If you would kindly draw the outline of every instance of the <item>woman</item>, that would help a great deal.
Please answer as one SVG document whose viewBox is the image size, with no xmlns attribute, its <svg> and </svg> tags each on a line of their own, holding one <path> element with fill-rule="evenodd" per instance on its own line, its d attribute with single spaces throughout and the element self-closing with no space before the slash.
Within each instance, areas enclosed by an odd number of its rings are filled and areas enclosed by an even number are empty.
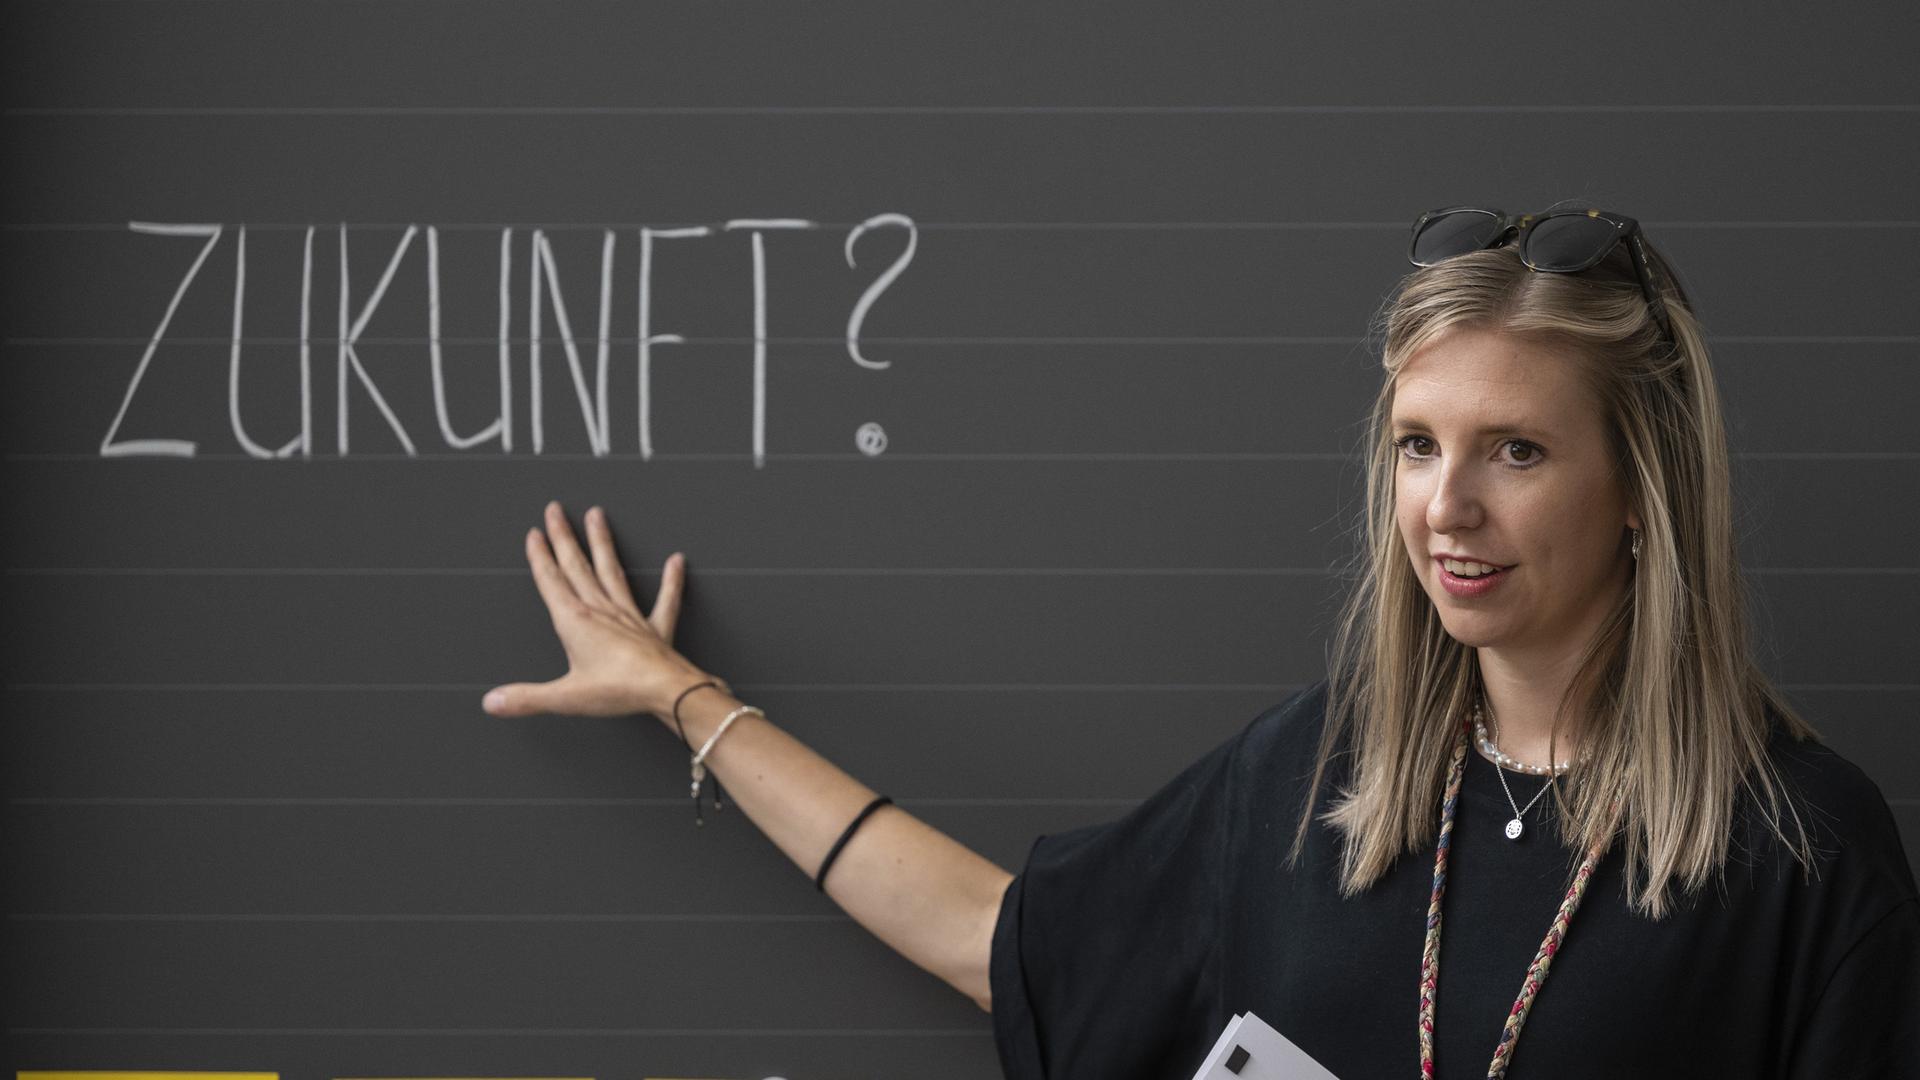
<svg viewBox="0 0 1920 1080">
<path fill-rule="evenodd" d="M 495 715 L 654 713 L 689 746 L 696 781 L 706 767 L 785 854 L 875 935 L 988 1010 L 1009 1077 L 1188 1077 L 1231 1015 L 1252 1010 L 1345 1080 L 1422 1071 L 1425 1076 L 1920 1076 L 1920 900 L 1885 799 L 1859 770 L 1824 748 L 1751 660 L 1736 553 L 1724 426 L 1701 329 L 1668 265 L 1627 217 L 1591 210 L 1522 217 L 1454 207 L 1416 221 L 1412 273 L 1383 312 L 1385 378 L 1371 415 L 1368 517 L 1327 679 L 1266 711 L 1118 822 L 1039 838 L 1017 878 L 931 829 L 810 751 L 670 647 L 685 579 L 682 556 L 670 557 L 650 616 L 629 592 L 603 513 L 590 510 L 584 553 L 557 503 L 526 539 L 527 556 L 572 665 L 557 682 L 502 686 L 485 703 Z"/>
</svg>

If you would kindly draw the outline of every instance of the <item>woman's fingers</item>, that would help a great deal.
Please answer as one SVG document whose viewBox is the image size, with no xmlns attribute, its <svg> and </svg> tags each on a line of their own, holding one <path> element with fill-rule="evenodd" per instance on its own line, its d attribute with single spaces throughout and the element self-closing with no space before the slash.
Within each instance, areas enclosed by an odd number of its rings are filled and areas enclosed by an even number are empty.
<svg viewBox="0 0 1920 1080">
<path fill-rule="evenodd" d="M 633 596 L 622 565 L 618 556 L 604 510 L 597 506 L 589 509 L 586 518 L 586 526 L 596 575 L 602 587 L 611 599 L 637 617 L 640 609 Z"/>
<path fill-rule="evenodd" d="M 638 609 L 620 563 L 603 509 L 594 506 L 584 518 L 593 561 L 589 564 L 556 501 L 546 507 L 547 531 L 532 527 L 525 537 L 526 556 L 567 658 L 568 674 L 551 682 L 502 684 L 483 696 L 483 709 L 497 716 L 526 716 L 539 713 L 608 716 L 654 711 L 656 703 L 681 688 L 697 670 L 671 648 L 670 638 L 680 610 L 684 559 L 678 555 L 668 560 L 660 594 L 651 620 Z"/>
<path fill-rule="evenodd" d="M 682 553 L 676 552 L 668 558 L 663 565 L 660 588 L 653 609 L 648 617 L 648 623 L 664 641 L 671 643 L 679 612 L 684 582 L 685 559 Z"/>
<path fill-rule="evenodd" d="M 580 547 L 563 508 L 558 501 L 548 503 L 545 513 L 548 533 L 551 540 L 555 560 L 574 593 L 590 607 L 608 608 L 607 597 Z"/>
<path fill-rule="evenodd" d="M 557 618 L 562 612 L 581 602 L 555 561 L 541 528 L 530 528 L 526 536 L 525 549 L 537 589 L 552 615 Z"/>
</svg>

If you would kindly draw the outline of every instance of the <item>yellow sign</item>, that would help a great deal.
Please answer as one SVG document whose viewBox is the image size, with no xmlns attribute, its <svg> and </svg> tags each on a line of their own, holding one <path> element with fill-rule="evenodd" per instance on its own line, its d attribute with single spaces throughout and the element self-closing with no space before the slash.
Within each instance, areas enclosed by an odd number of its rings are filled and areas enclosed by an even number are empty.
<svg viewBox="0 0 1920 1080">
<path fill-rule="evenodd" d="M 186 1072 L 164 1071 L 21 1071 L 16 1073 L 17 1080 L 279 1080 L 278 1072 Z"/>
</svg>

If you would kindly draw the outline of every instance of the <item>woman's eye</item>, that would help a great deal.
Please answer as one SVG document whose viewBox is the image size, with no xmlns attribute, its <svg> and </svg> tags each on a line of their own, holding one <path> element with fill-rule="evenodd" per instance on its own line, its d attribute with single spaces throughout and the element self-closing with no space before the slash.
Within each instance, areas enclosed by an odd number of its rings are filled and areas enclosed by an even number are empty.
<svg viewBox="0 0 1920 1080">
<path fill-rule="evenodd" d="M 1513 439 L 1504 443 L 1502 448 L 1508 450 L 1507 460 L 1518 468 L 1530 468 L 1541 459 L 1541 448 L 1523 440 Z M 1394 440 L 1392 445 L 1399 450 L 1402 456 L 1412 461 L 1424 460 L 1429 456 L 1431 439 L 1422 435 L 1406 435 Z"/>
<path fill-rule="evenodd" d="M 1521 448 L 1520 455 L 1509 458 L 1520 464 L 1525 465 L 1531 465 L 1539 459 L 1540 455 L 1539 448 L 1530 443 L 1520 440 L 1509 440 L 1504 446 Z"/>
</svg>

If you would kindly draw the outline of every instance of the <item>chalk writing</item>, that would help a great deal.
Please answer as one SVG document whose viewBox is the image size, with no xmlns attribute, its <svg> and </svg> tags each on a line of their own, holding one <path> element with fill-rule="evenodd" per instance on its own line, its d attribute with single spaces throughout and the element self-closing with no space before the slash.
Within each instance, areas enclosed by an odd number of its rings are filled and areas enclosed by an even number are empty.
<svg viewBox="0 0 1920 1080">
<path fill-rule="evenodd" d="M 619 239 L 612 228 L 602 232 L 594 360 L 589 380 L 550 240 L 543 229 L 533 229 L 527 243 L 527 379 L 532 454 L 542 454 L 545 444 L 542 353 L 547 312 L 551 313 L 592 455 L 605 456 L 613 451 L 608 392 L 613 285 Z M 685 344 L 684 335 L 656 330 L 653 303 L 656 245 L 661 240 L 693 240 L 745 232 L 751 257 L 753 383 L 750 440 L 755 467 L 764 467 L 767 412 L 768 316 L 768 233 L 821 228 L 816 222 L 795 218 L 739 218 L 717 225 L 638 229 L 637 428 L 641 458 L 653 457 L 652 363 L 656 347 Z M 442 280 L 439 229 L 425 226 L 427 349 L 438 435 L 447 447 L 463 450 L 497 440 L 502 453 L 514 451 L 511 268 L 514 257 L 514 228 L 500 228 L 498 264 L 498 413 L 482 429 L 463 435 L 455 430 L 449 405 L 442 333 Z M 352 380 L 371 401 L 407 455 L 419 456 L 415 440 L 364 364 L 357 349 L 422 229 L 411 223 L 397 241 L 377 281 L 356 308 L 349 270 L 349 225 L 339 225 L 336 354 L 336 452 L 348 456 Z M 226 408 L 235 442 L 252 458 L 273 459 L 313 456 L 312 318 L 315 227 L 306 227 L 302 255 L 299 352 L 300 406 L 298 434 L 278 446 L 254 438 L 241 416 L 241 391 L 247 279 L 247 226 L 234 227 L 234 276 Z M 115 439 L 181 303 L 229 227 L 219 224 L 133 222 L 128 229 L 141 235 L 205 238 L 155 327 L 102 442 L 101 456 L 197 456 L 198 443 L 182 439 Z M 917 226 L 907 215 L 884 212 L 850 228 L 843 247 L 848 270 L 859 270 L 855 244 L 878 230 L 902 230 L 904 246 L 861 293 L 848 316 L 844 344 L 850 360 L 868 370 L 886 369 L 891 361 L 868 358 L 861 349 L 861 330 L 872 308 L 909 266 L 917 251 Z M 856 431 L 856 447 L 868 457 L 884 453 L 888 438 L 879 424 L 868 422 Z"/>
</svg>

